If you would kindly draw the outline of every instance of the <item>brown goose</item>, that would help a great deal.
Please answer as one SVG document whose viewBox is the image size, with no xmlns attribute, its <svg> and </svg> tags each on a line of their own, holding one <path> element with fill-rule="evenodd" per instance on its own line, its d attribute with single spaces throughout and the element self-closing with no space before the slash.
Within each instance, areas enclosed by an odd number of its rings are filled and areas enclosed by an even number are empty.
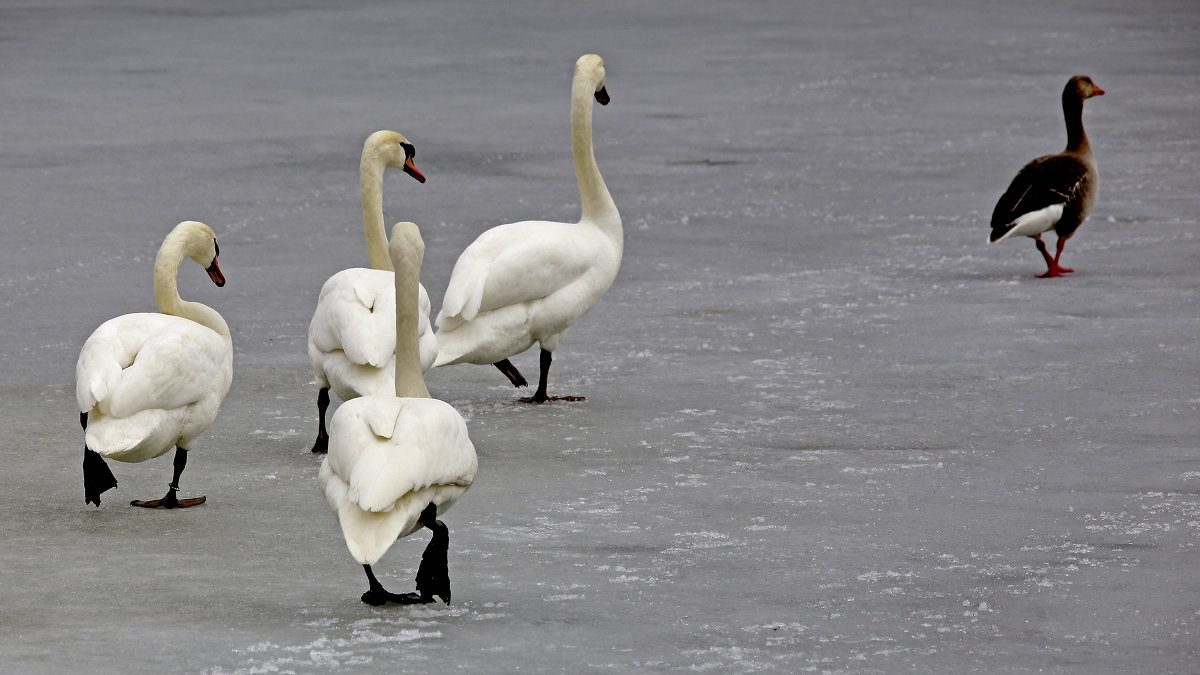
<svg viewBox="0 0 1200 675">
<path fill-rule="evenodd" d="M 1067 83 L 1061 96 L 1068 138 L 1064 152 L 1035 158 L 1021 169 L 995 207 L 992 217 L 989 244 L 1001 241 L 1011 236 L 1032 236 L 1049 269 L 1038 278 L 1059 277 L 1074 271 L 1058 264 L 1065 243 L 1083 222 L 1095 200 L 1098 178 L 1096 164 L 1082 121 L 1083 104 L 1086 99 L 1105 94 L 1104 90 L 1096 86 L 1089 76 L 1074 76 Z M 1040 235 L 1053 229 L 1058 237 L 1055 256 L 1050 257 Z"/>
</svg>

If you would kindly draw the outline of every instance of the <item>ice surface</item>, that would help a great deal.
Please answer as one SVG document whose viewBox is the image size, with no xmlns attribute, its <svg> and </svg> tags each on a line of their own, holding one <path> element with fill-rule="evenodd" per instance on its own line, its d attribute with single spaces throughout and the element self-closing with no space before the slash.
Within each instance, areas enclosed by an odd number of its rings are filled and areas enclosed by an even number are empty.
<svg viewBox="0 0 1200 675">
<path fill-rule="evenodd" d="M 186 11 L 143 0 L 114 4 L 51 0 L 0 7 L 0 232 L 0 367 L 5 385 L 0 506 L 0 663 L 10 672 L 213 673 L 312 672 L 1195 672 L 1198 661 L 1200 493 L 1200 198 L 1200 5 L 1190 1 L 1130 2 L 633 2 L 195 3 Z M 587 395 L 586 402 L 527 408 L 494 368 L 454 366 L 430 373 L 429 389 L 462 410 L 481 456 L 478 483 L 449 514 L 454 605 L 370 608 L 357 599 L 367 586 L 316 486 L 315 395 L 303 340 L 321 282 L 338 269 L 365 264 L 356 179 L 358 152 L 367 133 L 391 127 L 413 140 L 427 185 L 390 172 L 385 183 L 385 218 L 418 222 L 428 245 L 422 279 L 438 304 L 455 257 L 483 228 L 512 220 L 577 218 L 567 119 L 571 63 L 587 50 L 605 57 L 612 104 L 594 111 L 597 160 L 625 220 L 626 256 L 617 283 L 556 352 L 551 393 Z M 112 465 L 121 485 L 98 508 L 84 506 L 72 370 L 85 336 L 109 316 L 152 308 L 151 261 L 164 233 L 183 219 L 202 219 L 218 231 L 227 286 L 217 290 L 194 265 L 181 271 L 182 294 L 222 311 L 235 335 L 235 382 L 221 414 L 193 451 L 181 487 L 210 501 L 185 512 L 138 511 L 126 503 L 164 494 L 171 461 Z M 1036 280 L 1044 265 L 1028 240 L 984 246 L 991 207 L 1021 164 L 1065 144 L 1058 94 L 1067 77 L 1087 73 L 1108 92 L 1084 111 L 1102 175 L 1097 207 L 1063 254 L 1073 279 Z M 376 568 L 390 591 L 410 591 L 426 536 L 398 542 Z M 538 368 L 532 351 L 513 360 L 530 377 Z"/>
</svg>

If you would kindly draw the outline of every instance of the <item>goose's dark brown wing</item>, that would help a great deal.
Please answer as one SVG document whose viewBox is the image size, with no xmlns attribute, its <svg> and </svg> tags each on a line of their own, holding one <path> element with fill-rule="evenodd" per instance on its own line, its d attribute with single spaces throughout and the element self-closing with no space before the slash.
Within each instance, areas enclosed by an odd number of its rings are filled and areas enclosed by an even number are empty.
<svg viewBox="0 0 1200 675">
<path fill-rule="evenodd" d="M 1015 220 L 1026 214 L 1058 204 L 1064 204 L 1064 220 L 1070 214 L 1078 214 L 1083 201 L 1082 192 L 1088 181 L 1088 166 L 1078 157 L 1073 154 L 1064 153 L 1037 158 L 1021 169 L 995 207 L 991 220 L 992 233 L 991 240 L 996 241 L 1012 228 Z"/>
</svg>

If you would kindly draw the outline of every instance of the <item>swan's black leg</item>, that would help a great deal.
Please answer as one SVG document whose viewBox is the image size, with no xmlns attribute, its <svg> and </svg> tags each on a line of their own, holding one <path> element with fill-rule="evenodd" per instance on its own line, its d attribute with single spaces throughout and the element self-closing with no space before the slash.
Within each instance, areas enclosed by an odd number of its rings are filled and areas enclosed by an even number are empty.
<svg viewBox="0 0 1200 675">
<path fill-rule="evenodd" d="M 504 359 L 496 363 L 492 364 L 505 375 L 514 386 L 519 387 L 527 386 L 527 381 L 515 366 L 508 360 L 508 359 Z"/>
<path fill-rule="evenodd" d="M 319 427 L 317 437 L 311 449 L 311 453 L 322 454 L 327 453 L 328 449 L 328 435 L 325 423 L 326 413 L 329 403 L 329 387 L 324 387 L 319 390 L 317 402 L 318 408 L 318 419 Z"/>
<path fill-rule="evenodd" d="M 173 462 L 173 478 L 170 484 L 168 493 L 161 499 L 147 501 L 135 500 L 131 502 L 131 506 L 150 508 L 184 508 L 203 504 L 206 500 L 205 496 L 179 500 L 177 496 L 179 479 L 186 465 L 187 459 L 187 450 L 177 446 Z"/>
<path fill-rule="evenodd" d="M 117 487 L 117 481 L 105 462 L 99 454 L 89 449 L 85 444 L 83 465 L 85 489 L 85 503 L 91 503 L 100 506 L 100 495 L 109 489 Z M 86 418 L 86 412 L 81 417 Z"/>
<path fill-rule="evenodd" d="M 546 349 L 542 348 L 540 352 L 540 376 L 538 388 L 533 396 L 520 398 L 521 401 L 527 403 L 543 403 L 549 401 L 584 401 L 586 397 L 576 396 L 549 397 L 547 392 L 548 382 L 548 376 L 552 360 L 552 353 Z"/>
<path fill-rule="evenodd" d="M 419 519 L 422 524 L 434 533 L 423 555 L 416 578 L 417 592 L 398 594 L 388 592 L 376 578 L 369 564 L 363 566 L 368 578 L 369 590 L 361 596 L 361 601 L 374 606 L 381 606 L 389 602 L 400 604 L 424 604 L 433 602 L 436 595 L 449 605 L 451 594 L 447 563 L 448 539 L 448 528 L 441 522 L 436 519 L 437 511 L 436 505 L 431 502 L 424 509 Z"/>
<path fill-rule="evenodd" d="M 436 520 L 437 511 L 434 504 L 430 503 L 422 513 L 421 523 L 432 531 L 432 537 L 423 554 L 416 578 L 417 594 L 421 602 L 433 602 L 435 596 L 440 597 L 446 604 L 450 603 L 451 593 L 447 562 L 448 550 L 448 528 L 440 521 Z"/>
</svg>

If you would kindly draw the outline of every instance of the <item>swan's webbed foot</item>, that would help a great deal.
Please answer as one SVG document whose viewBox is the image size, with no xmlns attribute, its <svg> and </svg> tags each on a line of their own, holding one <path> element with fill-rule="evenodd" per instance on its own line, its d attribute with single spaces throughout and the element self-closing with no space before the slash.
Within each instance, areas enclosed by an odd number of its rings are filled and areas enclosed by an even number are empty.
<svg viewBox="0 0 1200 675">
<path fill-rule="evenodd" d="M 381 587 L 363 593 L 360 599 L 365 603 L 376 607 L 385 605 L 390 602 L 394 604 L 424 604 L 433 602 L 433 598 L 425 599 L 418 593 L 411 593 L 397 594 L 389 592 Z"/>
<path fill-rule="evenodd" d="M 565 401 L 570 402 L 587 400 L 584 396 L 548 396 L 543 393 L 540 397 L 536 394 L 533 396 L 519 398 L 520 402 L 538 404 L 554 401 Z"/>
<path fill-rule="evenodd" d="M 427 598 L 418 593 L 411 593 L 397 594 L 388 592 L 376 578 L 369 564 L 364 564 L 363 566 L 369 582 L 369 590 L 363 593 L 360 598 L 364 603 L 374 606 L 382 606 L 390 602 L 396 604 L 425 604 L 433 601 L 432 597 Z"/>
<path fill-rule="evenodd" d="M 117 488 L 117 481 L 109 468 L 100 455 L 85 446 L 85 451 L 83 464 L 85 491 L 85 504 L 90 503 L 94 504 L 98 507 L 100 503 L 100 495 L 109 489 Z"/>
<path fill-rule="evenodd" d="M 328 434 L 322 431 L 317 437 L 310 451 L 315 454 L 327 454 L 328 450 L 328 442 L 329 438 Z"/>
<path fill-rule="evenodd" d="M 493 364 L 493 365 L 504 374 L 515 387 L 523 387 L 528 385 L 528 382 L 515 366 L 508 359 L 504 359 Z"/>
<path fill-rule="evenodd" d="M 186 508 L 203 504 L 206 500 L 206 496 L 195 498 L 177 499 L 177 486 L 171 485 L 169 491 L 163 498 L 159 499 L 146 501 L 142 500 L 135 500 L 131 502 L 131 506 L 147 508 L 164 508 L 168 509 L 181 508 Z"/>
</svg>

